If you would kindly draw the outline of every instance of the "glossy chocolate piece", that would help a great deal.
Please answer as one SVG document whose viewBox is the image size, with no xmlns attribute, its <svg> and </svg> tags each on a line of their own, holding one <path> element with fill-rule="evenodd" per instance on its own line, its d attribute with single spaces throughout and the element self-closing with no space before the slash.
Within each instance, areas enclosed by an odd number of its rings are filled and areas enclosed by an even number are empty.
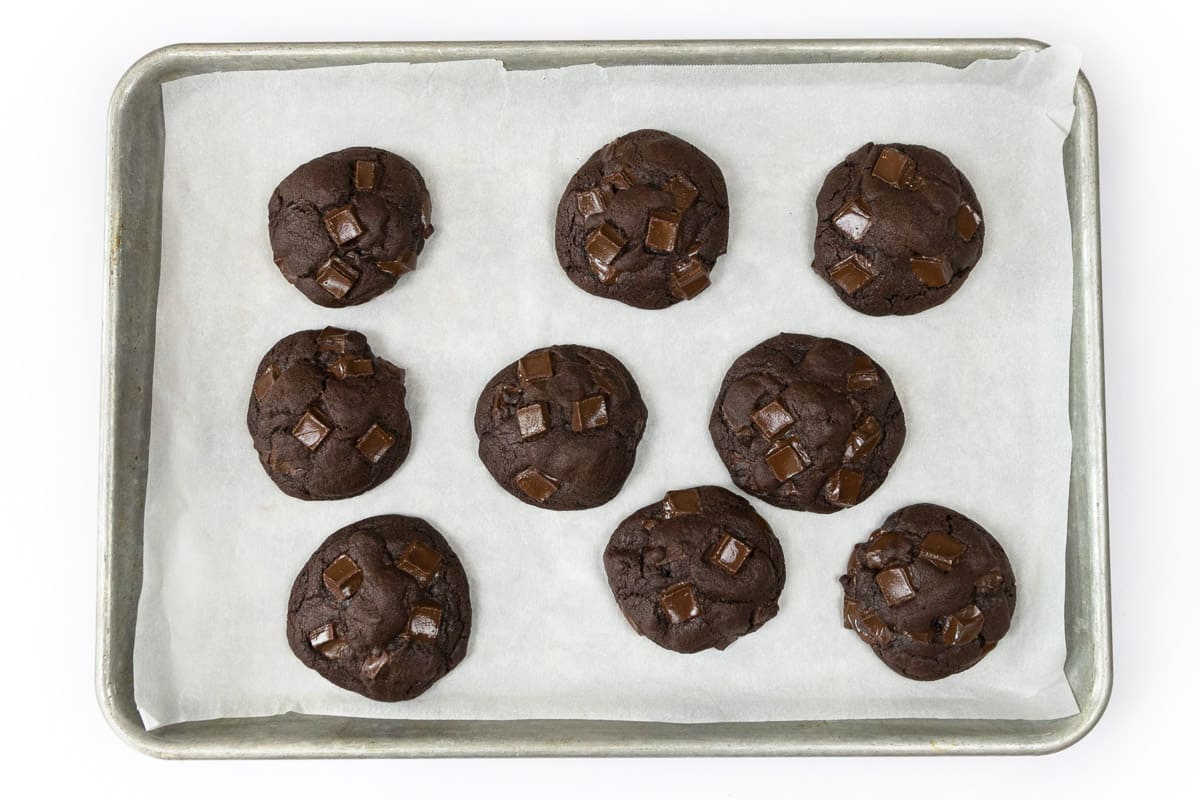
<svg viewBox="0 0 1200 800">
<path fill-rule="evenodd" d="M 395 442 L 395 437 L 390 433 L 377 424 L 373 424 L 364 435 L 356 441 L 356 448 L 369 462 L 378 463 Z"/>
<path fill-rule="evenodd" d="M 585 245 L 585 250 L 589 258 L 604 266 L 609 266 L 616 258 L 627 241 L 615 228 L 607 223 L 603 223 L 588 234 Z"/>
<path fill-rule="evenodd" d="M 863 565 L 869 569 L 878 570 L 900 563 L 907 563 L 910 549 L 908 541 L 904 536 L 894 533 L 881 531 L 872 537 L 862 552 L 861 560 Z"/>
<path fill-rule="evenodd" d="M 647 233 L 645 239 L 645 245 L 648 250 L 659 253 L 672 253 L 677 246 L 678 230 L 681 219 L 680 213 L 676 211 L 654 211 L 649 214 Z"/>
<path fill-rule="evenodd" d="M 665 520 L 687 514 L 698 514 L 701 510 L 701 502 L 699 492 L 693 488 L 688 490 L 668 491 L 663 501 L 663 513 Z"/>
<path fill-rule="evenodd" d="M 849 469 L 844 467 L 837 470 L 826 482 L 823 487 L 823 495 L 827 501 L 836 506 L 847 507 L 857 503 L 863 483 L 864 475 L 861 471 Z"/>
<path fill-rule="evenodd" d="M 316 283 L 320 286 L 332 297 L 341 299 L 350 291 L 360 274 L 355 268 L 347 264 L 336 257 L 332 257 L 320 267 L 315 276 Z"/>
<path fill-rule="evenodd" d="M 600 395 L 593 395 L 574 402 L 572 406 L 572 431 L 580 433 L 602 427 L 608 423 L 608 416 L 604 398 Z"/>
<path fill-rule="evenodd" d="M 331 622 L 314 630 L 309 633 L 309 644 L 328 659 L 335 659 L 345 654 L 347 647 L 346 642 L 339 637 L 335 624 Z"/>
<path fill-rule="evenodd" d="M 679 624 L 700 616 L 700 609 L 694 591 L 693 585 L 689 582 L 682 582 L 669 587 L 661 594 L 659 603 L 671 624 Z"/>
<path fill-rule="evenodd" d="M 418 541 L 414 541 L 408 544 L 396 563 L 397 567 L 415 579 L 422 586 L 427 584 L 436 576 L 442 561 L 442 556 L 435 550 Z"/>
<path fill-rule="evenodd" d="M 551 357 L 548 350 L 542 350 L 530 354 L 518 360 L 518 375 L 520 382 L 529 383 L 546 380 L 553 376 L 554 372 Z"/>
<path fill-rule="evenodd" d="M 324 585 L 336 600 L 349 600 L 358 591 L 363 581 L 363 574 L 357 563 L 352 560 L 347 554 L 341 554 L 322 573 Z"/>
<path fill-rule="evenodd" d="M 710 282 L 707 269 L 701 260 L 694 257 L 676 267 L 671 276 L 669 283 L 671 292 L 676 296 L 686 300 L 692 299 L 709 286 Z"/>
<path fill-rule="evenodd" d="M 577 193 L 576 198 L 578 208 L 581 214 L 586 217 L 601 213 L 605 210 L 606 206 L 602 192 L 595 189 L 589 189 L 589 190 Z"/>
<path fill-rule="evenodd" d="M 602 178 L 602 185 L 613 190 L 626 190 L 631 188 L 633 184 L 626 172 L 618 169 Z"/>
<path fill-rule="evenodd" d="M 769 440 L 773 439 L 793 425 L 796 420 L 788 410 L 777 400 L 773 400 L 765 406 L 751 413 L 751 420 L 765 438 Z"/>
<path fill-rule="evenodd" d="M 943 257 L 914 256 L 909 260 L 914 276 L 924 285 L 932 288 L 936 288 L 948 285 L 953 275 L 951 264 Z"/>
<path fill-rule="evenodd" d="M 355 377 L 366 377 L 374 374 L 373 360 L 369 358 L 359 358 L 347 355 L 340 358 L 328 367 L 329 373 L 339 380 Z"/>
<path fill-rule="evenodd" d="M 843 621 L 844 626 L 853 630 L 866 643 L 873 646 L 882 646 L 890 642 L 893 636 L 892 631 L 873 609 L 862 609 L 856 602 L 844 600 Z"/>
<path fill-rule="evenodd" d="M 708 555 L 708 561 L 715 566 L 732 575 L 736 575 L 753 550 L 746 543 L 724 532 L 720 539 Z"/>
<path fill-rule="evenodd" d="M 517 408 L 516 415 L 520 435 L 523 440 L 545 433 L 549 428 L 544 405 L 539 402 Z"/>
<path fill-rule="evenodd" d="M 975 588 L 985 595 L 994 593 L 1002 587 L 1004 582 L 1004 577 L 999 571 L 990 571 L 978 577 L 974 583 Z"/>
<path fill-rule="evenodd" d="M 944 532 L 931 532 L 922 539 L 918 553 L 919 557 L 927 561 L 937 568 L 945 572 L 949 572 L 957 560 L 967 549 L 967 545 Z"/>
<path fill-rule="evenodd" d="M 410 251 L 405 257 L 399 260 L 383 261 L 378 261 L 377 264 L 378 269 L 397 278 L 404 274 L 411 272 L 415 269 L 415 264 L 416 254 Z"/>
<path fill-rule="evenodd" d="M 439 632 L 442 615 L 442 610 L 439 606 L 428 603 L 414 605 L 411 610 L 406 625 L 405 634 L 410 640 L 429 641 L 436 640 Z"/>
<path fill-rule="evenodd" d="M 894 567 L 879 572 L 875 577 L 875 581 L 886 603 L 891 607 L 895 607 L 911 600 L 916 596 L 916 591 L 912 584 L 908 570 L 904 567 Z"/>
<path fill-rule="evenodd" d="M 871 281 L 873 276 L 864 265 L 861 257 L 855 254 L 834 265 L 828 272 L 829 276 L 841 289 L 849 294 L 854 294 Z"/>
<path fill-rule="evenodd" d="M 965 242 L 972 239 L 979 225 L 981 218 L 967 203 L 961 203 L 955 216 L 955 228 L 960 238 Z"/>
<path fill-rule="evenodd" d="M 943 642 L 950 646 L 960 646 L 975 640 L 983 630 L 985 620 L 982 611 L 973 604 L 965 607 L 944 619 Z"/>
<path fill-rule="evenodd" d="M 869 208 L 863 199 L 856 197 L 846 202 L 833 216 L 833 224 L 846 236 L 856 242 L 860 241 L 870 226 L 871 220 Z"/>
<path fill-rule="evenodd" d="M 389 662 L 390 658 L 387 652 L 382 650 L 366 658 L 363 663 L 361 672 L 363 677 L 368 680 L 374 680 L 378 675 Z"/>
<path fill-rule="evenodd" d="M 589 255 L 587 257 L 589 267 L 590 267 L 598 280 L 605 285 L 610 285 L 616 282 L 619 274 L 615 268 L 596 259 Z"/>
<path fill-rule="evenodd" d="M 852 462 L 865 457 L 870 454 L 882 439 L 882 429 L 875 417 L 868 416 L 849 435 L 844 453 L 844 461 Z"/>
<path fill-rule="evenodd" d="M 348 204 L 332 210 L 324 214 L 323 220 L 328 233 L 335 245 L 342 246 L 362 235 L 364 229 L 352 206 Z"/>
<path fill-rule="evenodd" d="M 879 375 L 874 363 L 866 356 L 854 356 L 851 369 L 847 374 L 847 390 L 852 392 L 870 390 L 879 384 Z"/>
<path fill-rule="evenodd" d="M 354 181 L 355 189 L 361 191 L 368 190 L 372 190 L 376 187 L 378 174 L 381 170 L 379 165 L 376 161 L 358 160 L 354 164 Z"/>
<path fill-rule="evenodd" d="M 795 440 L 788 440 L 776 447 L 767 454 L 765 459 L 777 480 L 784 482 L 799 474 L 810 465 L 811 461 Z"/>
<path fill-rule="evenodd" d="M 255 398 L 260 401 L 270 390 L 280 375 L 280 371 L 277 365 L 273 364 L 269 364 L 265 370 L 261 373 L 255 381 L 253 387 L 253 393 Z"/>
<path fill-rule="evenodd" d="M 915 174 L 915 165 L 911 158 L 900 151 L 890 147 L 885 147 L 880 153 L 872 170 L 872 175 L 882 181 L 896 188 L 912 188 L 913 179 Z"/>
<path fill-rule="evenodd" d="M 317 346 L 318 352 L 323 352 L 346 353 L 349 346 L 350 338 L 350 333 L 343 329 L 332 327 L 326 327 L 317 335 Z"/>
<path fill-rule="evenodd" d="M 543 502 L 556 492 L 558 488 L 557 481 L 532 466 L 516 475 L 515 482 L 518 488 L 529 497 L 538 502 Z"/>
<path fill-rule="evenodd" d="M 666 191 L 672 194 L 675 209 L 682 212 L 690 207 L 695 201 L 698 196 L 698 190 L 688 179 L 680 175 L 672 177 L 664 187 Z"/>
<path fill-rule="evenodd" d="M 915 642 L 926 644 L 930 643 L 932 639 L 932 633 L 928 631 L 915 632 L 911 631 L 902 631 L 903 634 Z"/>
<path fill-rule="evenodd" d="M 310 450 L 315 450 L 328 435 L 332 429 L 325 423 L 317 411 L 309 408 L 302 416 L 293 429 L 293 436 Z"/>
</svg>

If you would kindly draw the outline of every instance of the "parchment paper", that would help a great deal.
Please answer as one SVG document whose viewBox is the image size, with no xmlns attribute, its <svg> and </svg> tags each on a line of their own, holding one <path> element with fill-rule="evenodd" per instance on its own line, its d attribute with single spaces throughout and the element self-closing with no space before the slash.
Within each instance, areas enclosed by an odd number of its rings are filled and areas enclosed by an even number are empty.
<svg viewBox="0 0 1200 800">
<path fill-rule="evenodd" d="M 598 68 L 510 72 L 494 61 L 215 74 L 187 78 L 163 86 L 166 127 L 162 253 L 142 591 L 135 648 L 136 700 L 147 724 L 286 712 L 422 718 L 587 718 L 696 721 L 918 716 L 1052 718 L 1077 711 L 1064 676 L 1064 556 L 1070 440 L 1067 403 L 1072 264 L 1061 149 L 1070 122 L 1078 53 L 1054 48 L 1006 62 L 979 62 L 964 71 L 924 64 Z M 859 345 L 884 365 L 897 385 L 910 429 L 905 447 L 885 485 L 868 502 L 830 517 L 786 511 L 754 501 L 784 544 L 788 575 L 778 618 L 726 650 L 682 657 L 633 634 L 610 595 L 600 560 L 617 522 L 671 487 L 730 482 L 706 432 L 709 411 L 724 371 L 739 353 L 781 330 L 836 336 Z M 418 700 L 389 706 L 330 685 L 292 657 L 283 635 L 287 595 L 297 570 L 329 532 L 365 516 L 392 512 L 423 516 L 445 534 L 463 559 L 471 582 L 475 617 L 466 661 Z M 568 178 L 590 153 L 618 134 L 645 126 L 667 129 L 698 145 L 723 168 L 732 209 L 729 254 L 719 260 L 710 290 L 667 311 L 642 311 L 584 294 L 561 273 L 552 247 L 554 207 Z M 871 318 L 848 309 L 810 269 L 816 193 L 828 168 L 867 140 L 922 143 L 943 150 L 970 177 L 985 210 L 987 238 L 982 261 L 959 294 L 939 308 L 909 318 Z M 985 526 L 1004 544 L 1018 577 L 1019 597 L 1012 631 L 980 665 L 938 683 L 915 683 L 893 674 L 841 622 L 839 577 L 850 547 L 901 505 L 922 500 L 953 506 Z M 408 369 L 414 442 L 408 461 L 384 484 L 360 498 L 308 504 L 279 493 L 259 465 L 243 420 L 255 364 L 272 343 L 290 332 L 332 324 L 364 330 L 378 354 Z M 471 416 L 478 393 L 493 372 L 532 348 L 558 342 L 599 345 L 625 362 L 644 393 L 650 419 L 633 472 L 619 497 L 599 509 L 558 514 L 520 504 L 498 488 L 478 460 Z M 386 294 L 356 309 L 322 310 L 286 283 L 272 263 L 266 230 L 266 204 L 274 185 L 300 163 L 326 152 L 362 143 L 392 150 L 415 162 L 431 187 L 435 231 L 415 272 Z"/>
</svg>

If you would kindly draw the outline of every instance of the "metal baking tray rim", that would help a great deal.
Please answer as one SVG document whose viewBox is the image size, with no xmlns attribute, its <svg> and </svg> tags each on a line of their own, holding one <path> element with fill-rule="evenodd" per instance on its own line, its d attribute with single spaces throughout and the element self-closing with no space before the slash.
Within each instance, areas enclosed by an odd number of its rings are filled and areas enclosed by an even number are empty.
<svg viewBox="0 0 1200 800">
<path fill-rule="evenodd" d="M 1048 45 L 1032 39 L 752 40 L 504 42 L 179 44 L 152 51 L 133 64 L 116 86 L 109 107 L 102 399 L 96 686 L 101 712 L 118 736 L 136 750 L 160 758 L 311 758 L 315 757 L 1047 754 L 1069 747 L 1091 731 L 1105 711 L 1112 690 L 1112 669 L 1101 303 L 1098 156 L 1095 96 L 1082 71 L 1075 86 L 1076 117 L 1064 150 L 1075 265 L 1069 408 L 1073 440 L 1067 557 L 1067 675 L 1081 710 L 1058 720 L 863 719 L 689 724 L 585 720 L 440 721 L 349 718 L 291 714 L 182 723 L 147 732 L 133 700 L 132 649 L 141 579 L 141 551 L 161 222 L 162 132 L 161 83 L 196 73 L 253 69 L 285 69 L 391 61 L 430 61 L 496 58 L 515 69 L 559 66 L 571 63 L 628 64 L 776 63 L 926 61 L 960 67 L 980 58 L 1010 58 Z"/>
</svg>

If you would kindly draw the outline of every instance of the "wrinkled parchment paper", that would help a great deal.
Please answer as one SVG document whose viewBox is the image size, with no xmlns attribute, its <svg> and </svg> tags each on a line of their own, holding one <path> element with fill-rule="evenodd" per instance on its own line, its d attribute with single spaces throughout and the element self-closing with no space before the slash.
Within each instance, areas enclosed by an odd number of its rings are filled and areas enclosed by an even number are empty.
<svg viewBox="0 0 1200 800">
<path fill-rule="evenodd" d="M 208 74 L 164 85 L 166 145 L 162 254 L 142 592 L 135 646 L 136 700 L 147 724 L 285 712 L 423 718 L 584 718 L 691 721 L 904 717 L 1053 718 L 1077 710 L 1064 676 L 1064 560 L 1070 439 L 1067 403 L 1072 264 L 1061 152 L 1080 55 L 1054 48 L 1005 62 L 979 62 L 962 71 L 928 64 L 574 68 L 512 73 L 493 61 Z M 885 365 L 899 390 L 909 426 L 907 443 L 887 482 L 867 503 L 831 516 L 788 512 L 754 501 L 784 544 L 788 574 L 778 618 L 725 651 L 679 656 L 635 635 L 611 599 L 600 555 L 617 522 L 674 486 L 730 482 L 706 432 L 708 413 L 724 371 L 738 353 L 783 330 L 836 336 L 858 345 Z M 298 568 L 329 532 L 379 512 L 421 515 L 443 532 L 461 556 L 471 581 L 475 622 L 466 661 L 419 699 L 389 706 L 332 687 L 292 657 L 283 634 L 287 595 Z M 725 171 L 731 207 L 730 249 L 699 298 L 664 311 L 638 310 L 580 292 L 559 270 L 553 248 L 553 215 L 562 187 L 584 158 L 617 134 L 643 127 L 668 129 L 704 149 Z M 810 269 L 815 195 L 828 168 L 867 140 L 922 143 L 944 151 L 970 177 L 984 209 L 988 233 L 982 261 L 960 292 L 942 307 L 908 318 L 870 318 L 845 307 Z M 898 506 L 922 500 L 950 505 L 981 523 L 1006 546 L 1018 578 L 1019 598 L 1012 631 L 980 665 L 938 683 L 913 683 L 890 672 L 841 622 L 840 575 L 849 550 Z M 307 504 L 279 493 L 259 465 L 243 420 L 254 369 L 263 352 L 286 333 L 330 324 L 364 330 L 378 354 L 408 369 L 414 442 L 410 458 L 389 481 L 360 498 Z M 493 372 L 534 347 L 560 341 L 600 346 L 624 360 L 643 391 L 650 418 L 633 473 L 620 495 L 603 508 L 554 514 L 519 503 L 496 486 L 477 458 L 471 413 L 478 393 Z M 355 309 L 322 310 L 288 285 L 272 264 L 266 229 L 266 201 L 277 182 L 304 160 L 351 145 L 374 145 L 402 154 L 421 169 L 432 192 L 435 230 L 416 271 L 385 295 Z"/>
</svg>

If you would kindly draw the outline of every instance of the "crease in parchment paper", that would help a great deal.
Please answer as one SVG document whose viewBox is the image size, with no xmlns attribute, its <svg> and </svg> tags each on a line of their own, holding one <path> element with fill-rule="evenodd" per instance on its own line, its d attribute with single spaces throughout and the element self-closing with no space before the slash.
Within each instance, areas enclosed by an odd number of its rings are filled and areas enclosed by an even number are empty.
<svg viewBox="0 0 1200 800">
<path fill-rule="evenodd" d="M 909 717 L 1054 718 L 1077 711 L 1064 674 L 1064 569 L 1070 441 L 1067 408 L 1072 262 L 1061 152 L 1080 55 L 1059 47 L 957 70 L 924 63 L 505 70 L 497 61 L 373 65 L 292 71 L 213 73 L 166 83 L 162 254 L 144 543 L 144 579 L 135 640 L 135 696 L 146 724 L 288 712 L 440 719 L 572 718 L 693 721 Z M 783 542 L 788 574 L 777 618 L 724 651 L 679 656 L 636 636 L 618 611 L 604 579 L 601 551 L 619 520 L 676 486 L 731 483 L 706 433 L 708 414 L 722 375 L 737 354 L 783 330 L 834 336 L 856 344 L 884 364 L 898 388 L 908 422 L 908 440 L 887 482 L 867 503 L 831 516 L 789 512 L 753 501 Z M 283 633 L 288 591 L 298 569 L 329 532 L 380 512 L 422 515 L 453 543 L 470 577 L 475 616 L 468 654 L 462 664 L 417 700 L 389 706 L 331 686 L 292 657 Z M 588 155 L 616 135 L 642 126 L 667 129 L 699 146 L 723 168 L 730 197 L 730 246 L 699 298 L 660 312 L 640 311 L 578 291 L 557 266 L 553 243 L 554 210 L 567 179 Z M 921 143 L 942 150 L 969 176 L 982 203 L 988 230 L 982 260 L 961 291 L 944 305 L 910 318 L 870 318 L 845 307 L 811 270 L 815 195 L 827 170 L 867 140 Z M 839 576 L 850 548 L 901 505 L 925 500 L 954 507 L 988 528 L 1009 552 L 1019 584 L 1012 631 L 978 667 L 934 684 L 895 676 L 841 622 Z M 280 494 L 258 465 L 244 419 L 254 368 L 262 354 L 286 333 L 333 324 L 364 331 L 378 354 L 407 369 L 414 438 L 410 457 L 391 479 L 360 498 L 309 504 Z M 641 387 L 650 416 L 633 472 L 619 497 L 599 509 L 555 514 L 518 503 L 496 485 L 478 460 L 471 416 L 477 394 L 493 373 L 530 349 L 558 341 L 600 346 L 622 359 Z M 340 310 L 318 308 L 286 283 L 272 263 L 266 230 L 266 200 L 280 179 L 309 158 L 354 144 L 384 147 L 412 160 L 430 185 L 435 230 L 413 273 L 364 306 Z"/>
</svg>

